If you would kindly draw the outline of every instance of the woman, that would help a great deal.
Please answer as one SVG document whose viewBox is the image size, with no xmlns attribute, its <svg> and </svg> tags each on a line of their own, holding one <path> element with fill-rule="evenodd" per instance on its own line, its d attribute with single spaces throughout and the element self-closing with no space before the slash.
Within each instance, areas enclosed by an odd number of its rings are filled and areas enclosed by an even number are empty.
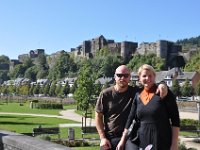
<svg viewBox="0 0 200 150">
<path fill-rule="evenodd" d="M 139 148 L 143 149 L 147 148 L 153 150 L 178 150 L 178 138 L 180 123 L 179 114 L 177 106 L 175 97 L 170 90 L 165 98 L 161 100 L 159 96 L 155 94 L 156 88 L 155 80 L 156 74 L 152 66 L 145 64 L 140 67 L 138 71 L 139 79 L 140 83 L 143 85 L 143 89 L 135 96 L 129 116 L 121 139 L 117 147 L 117 150 L 122 150 L 125 144 L 125 149 L 128 150 L 139 149 Z M 139 137 L 139 141 L 136 143 L 132 143 L 129 139 L 126 141 L 127 130 L 131 124 L 133 119 L 135 118 L 135 108 L 137 117 L 140 121 L 140 126 L 138 130 Z"/>
</svg>

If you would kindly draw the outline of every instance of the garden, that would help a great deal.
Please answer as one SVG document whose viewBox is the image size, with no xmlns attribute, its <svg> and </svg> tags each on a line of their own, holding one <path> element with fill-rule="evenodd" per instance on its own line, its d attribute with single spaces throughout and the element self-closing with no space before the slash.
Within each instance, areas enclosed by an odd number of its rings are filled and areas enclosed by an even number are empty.
<svg viewBox="0 0 200 150">
<path fill-rule="evenodd" d="M 59 127 L 60 124 L 69 124 L 80 123 L 81 125 L 81 120 L 78 122 L 71 120 L 53 117 L 45 117 L 42 115 L 51 115 L 60 116 L 59 111 L 63 110 L 61 109 L 46 109 L 30 108 L 30 102 L 28 101 L 24 102 L 22 106 L 20 103 L 14 102 L 5 103 L 1 101 L 0 106 L 0 129 L 2 130 L 6 130 L 27 135 L 32 136 L 32 134 L 33 128 L 42 127 L 47 127 L 45 128 L 54 127 Z M 60 127 L 60 139 L 58 139 L 58 135 L 53 135 L 45 134 L 37 136 L 36 138 L 40 138 L 46 140 L 61 144 L 71 147 L 76 150 L 92 149 L 91 150 L 99 149 L 99 141 L 97 140 L 88 140 L 91 139 L 98 139 L 98 135 L 96 134 L 91 135 L 87 135 L 85 141 L 82 140 L 81 127 L 73 127 L 75 134 L 76 141 L 69 141 L 68 139 L 68 135 L 69 127 Z M 76 105 L 71 104 L 67 104 L 63 106 L 63 109 L 75 109 Z M 39 115 L 41 116 L 36 116 Z"/>
<path fill-rule="evenodd" d="M 27 135 L 32 136 L 33 128 L 42 127 L 58 127 L 60 130 L 60 136 L 58 139 L 58 135 L 53 135 L 43 134 L 36 137 L 41 139 L 50 141 L 70 147 L 75 150 L 95 150 L 99 149 L 99 139 L 98 134 L 87 134 L 85 140 L 82 139 L 81 127 L 73 127 L 74 130 L 75 140 L 69 140 L 68 136 L 69 132 L 69 127 L 61 127 L 58 126 L 61 124 L 68 124 L 81 123 L 81 120 L 78 122 L 71 120 L 61 118 L 53 117 L 45 117 L 42 115 L 49 115 L 60 116 L 59 112 L 64 109 L 64 110 L 71 109 L 76 109 L 76 104 L 64 104 L 62 109 L 58 109 L 30 108 L 30 101 L 24 101 L 23 103 L 15 102 L 6 102 L 0 101 L 0 130 L 6 130 Z M 181 122 L 181 126 L 195 126 L 199 128 L 199 122 L 194 120 L 188 119 L 182 119 Z M 197 136 L 197 132 L 189 130 L 181 130 L 180 135 L 186 137 L 193 136 Z M 184 143 L 180 143 L 180 150 L 188 150 Z M 194 142 L 198 143 L 200 142 L 198 139 Z M 80 114 L 82 112 L 78 111 L 76 112 Z M 188 148 L 191 150 L 193 148 Z"/>
</svg>

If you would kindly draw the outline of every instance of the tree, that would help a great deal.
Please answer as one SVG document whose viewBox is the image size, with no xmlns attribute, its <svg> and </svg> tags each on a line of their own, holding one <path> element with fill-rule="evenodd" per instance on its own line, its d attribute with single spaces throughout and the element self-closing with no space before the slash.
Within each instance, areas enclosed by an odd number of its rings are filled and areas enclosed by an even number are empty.
<svg viewBox="0 0 200 150">
<path fill-rule="evenodd" d="M 48 75 L 48 70 L 40 69 L 38 72 L 36 77 L 38 78 L 36 79 L 42 79 L 47 77 Z"/>
<path fill-rule="evenodd" d="M 200 82 L 199 80 L 195 88 L 195 92 L 197 96 L 200 96 Z"/>
<path fill-rule="evenodd" d="M 46 78 L 48 75 L 48 71 L 49 67 L 46 60 L 46 56 L 44 54 L 40 54 L 38 58 L 38 62 L 37 67 L 38 67 L 37 78 L 38 79 Z"/>
<path fill-rule="evenodd" d="M 50 89 L 50 85 L 48 84 L 46 84 L 44 88 L 44 95 L 47 96 L 49 92 Z"/>
<path fill-rule="evenodd" d="M 26 57 L 23 63 L 24 67 L 27 69 L 33 66 L 34 65 L 32 59 L 30 57 Z"/>
<path fill-rule="evenodd" d="M 29 79 L 33 81 L 36 81 L 36 77 L 38 70 L 36 65 L 34 66 L 33 66 L 29 68 L 25 71 L 25 73 L 24 77 Z"/>
<path fill-rule="evenodd" d="M 19 88 L 19 94 L 21 95 L 28 96 L 29 94 L 29 89 L 30 89 L 29 85 L 21 85 Z"/>
<path fill-rule="evenodd" d="M 47 63 L 46 56 L 44 54 L 40 54 L 37 59 L 37 63 L 38 61 L 37 65 L 39 69 L 48 70 L 48 68 L 49 68 Z"/>
<path fill-rule="evenodd" d="M 61 84 L 59 84 L 56 86 L 55 93 L 58 98 L 60 96 L 61 88 L 62 88 Z"/>
<path fill-rule="evenodd" d="M 50 87 L 49 94 L 51 96 L 55 96 L 56 95 L 55 92 L 56 88 L 56 84 L 54 80 L 54 83 L 53 81 Z"/>
<path fill-rule="evenodd" d="M 0 83 L 2 79 L 2 81 L 6 81 L 9 80 L 8 71 L 0 70 Z"/>
<path fill-rule="evenodd" d="M 38 83 L 35 87 L 34 85 L 33 94 L 39 94 L 40 92 L 40 85 Z"/>
<path fill-rule="evenodd" d="M 69 86 L 68 82 L 63 86 L 61 87 L 60 96 L 63 97 L 67 96 L 68 95 L 70 90 L 70 86 Z"/>
<path fill-rule="evenodd" d="M 70 71 L 72 72 L 77 71 L 77 67 L 75 63 L 74 64 L 73 59 L 71 59 L 69 54 L 65 52 L 63 52 L 61 56 L 57 58 L 56 62 L 52 69 L 50 71 L 48 77 L 50 80 L 63 79 L 61 78 L 67 77 Z"/>
<path fill-rule="evenodd" d="M 74 93 L 78 87 L 77 82 L 77 81 L 76 79 L 73 85 L 70 89 L 70 93 Z"/>
<path fill-rule="evenodd" d="M 33 91 L 35 87 L 35 85 L 33 83 L 29 89 L 29 95 L 34 95 Z"/>
<path fill-rule="evenodd" d="M 0 57 L 0 64 L 3 63 L 9 64 L 10 62 L 10 60 L 8 56 L 2 55 Z"/>
<path fill-rule="evenodd" d="M 105 89 L 111 86 L 109 84 L 106 80 L 105 84 L 104 84 L 102 89 Z"/>
<path fill-rule="evenodd" d="M 79 109 L 85 111 L 87 114 L 88 108 L 89 110 L 90 103 L 94 90 L 94 76 L 92 70 L 91 64 L 87 63 L 88 64 L 84 64 L 84 65 L 80 70 L 79 77 L 78 75 L 77 83 L 78 87 L 74 94 L 74 97 L 77 102 L 77 105 Z"/>
<path fill-rule="evenodd" d="M 199 66 L 200 62 L 200 52 L 198 52 L 193 56 L 191 57 L 185 66 L 184 71 L 196 71 L 200 72 L 200 64 Z"/>
<path fill-rule="evenodd" d="M 7 85 L 3 85 L 1 89 L 1 92 L 5 95 L 7 95 L 9 93 L 8 86 Z"/>
<path fill-rule="evenodd" d="M 134 71 L 138 70 L 139 67 L 144 64 L 148 64 L 154 67 L 155 70 L 158 71 L 164 68 L 165 62 L 165 60 L 160 58 L 161 57 L 157 57 L 156 54 L 150 53 L 152 54 L 142 55 L 138 54 L 134 55 L 132 59 L 131 59 L 127 65 L 128 67 L 129 68 Z"/>
<path fill-rule="evenodd" d="M 178 80 L 173 80 L 171 89 L 173 93 L 177 96 L 180 96 L 181 92 L 180 91 L 180 86 Z"/>
<path fill-rule="evenodd" d="M 124 62 L 123 61 L 123 60 L 116 55 L 109 55 L 105 57 L 104 58 L 104 59 L 102 63 L 99 65 L 101 65 L 99 70 L 97 70 L 99 75 L 101 76 L 112 77 L 113 77 L 114 73 L 115 73 L 115 69 Z"/>
<path fill-rule="evenodd" d="M 95 84 L 95 86 L 94 95 L 97 96 L 99 95 L 102 89 L 102 86 L 99 80 L 97 84 Z"/>
<path fill-rule="evenodd" d="M 19 77 L 24 77 L 24 72 L 25 74 L 26 69 L 23 64 L 19 64 L 17 65 L 16 65 L 12 71 L 10 73 L 10 77 L 14 79 L 18 78 Z"/>
<path fill-rule="evenodd" d="M 15 94 L 16 90 L 15 86 L 12 84 L 8 87 L 8 90 L 10 94 L 11 96 L 11 94 Z"/>
<path fill-rule="evenodd" d="M 186 79 L 184 84 L 183 85 L 181 89 L 181 95 L 184 96 L 192 96 L 193 88 L 191 84 L 190 84 L 188 79 Z"/>
</svg>

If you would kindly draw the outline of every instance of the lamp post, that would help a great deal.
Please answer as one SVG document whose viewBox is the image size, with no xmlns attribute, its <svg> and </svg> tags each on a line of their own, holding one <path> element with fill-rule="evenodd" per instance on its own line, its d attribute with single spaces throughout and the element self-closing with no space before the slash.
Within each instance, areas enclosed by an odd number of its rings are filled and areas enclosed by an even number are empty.
<svg viewBox="0 0 200 150">
<path fill-rule="evenodd" d="M 198 123 L 200 123 L 200 100 L 197 100 L 197 104 L 198 112 Z"/>
</svg>

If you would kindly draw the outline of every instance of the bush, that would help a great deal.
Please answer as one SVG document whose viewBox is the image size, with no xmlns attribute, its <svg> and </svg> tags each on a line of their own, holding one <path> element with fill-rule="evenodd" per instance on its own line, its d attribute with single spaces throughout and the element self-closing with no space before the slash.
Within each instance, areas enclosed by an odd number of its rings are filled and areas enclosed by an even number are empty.
<svg viewBox="0 0 200 150">
<path fill-rule="evenodd" d="M 188 119 L 181 119 L 181 126 L 191 126 L 189 125 L 200 127 L 199 123 L 198 125 L 198 120 Z"/>
<path fill-rule="evenodd" d="M 196 143 L 200 143 L 200 139 L 194 139 L 193 141 Z"/>
<path fill-rule="evenodd" d="M 70 147 L 79 147 L 90 146 L 90 144 L 88 142 L 80 140 L 69 140 L 65 141 L 59 141 L 56 143 L 60 144 Z"/>
<path fill-rule="evenodd" d="M 179 150 L 187 150 L 187 149 L 185 145 L 185 143 L 179 143 Z"/>
<path fill-rule="evenodd" d="M 38 137 L 40 138 L 47 141 L 51 141 L 51 137 L 48 135 L 42 135 Z"/>
<path fill-rule="evenodd" d="M 48 103 L 38 103 L 37 108 L 40 109 L 63 109 L 63 105 L 62 104 Z"/>
</svg>

